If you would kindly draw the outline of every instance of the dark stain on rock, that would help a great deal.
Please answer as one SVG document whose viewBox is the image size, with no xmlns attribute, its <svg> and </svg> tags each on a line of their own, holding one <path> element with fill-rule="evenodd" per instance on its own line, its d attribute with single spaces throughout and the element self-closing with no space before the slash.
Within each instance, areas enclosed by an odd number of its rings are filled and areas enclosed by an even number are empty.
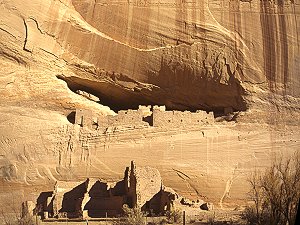
<svg viewBox="0 0 300 225">
<path fill-rule="evenodd" d="M 283 3 L 280 5 L 279 6 L 279 16 L 278 14 L 279 20 L 279 28 L 280 36 L 281 56 L 281 64 L 283 67 L 283 77 L 284 91 L 284 95 L 286 95 L 286 92 L 289 79 L 289 68 L 288 63 L 289 59 L 288 44 L 287 34 L 286 21 L 286 15 L 284 14 Z"/>
<path fill-rule="evenodd" d="M 276 89 L 276 45 L 275 47 L 276 39 L 276 21 L 274 15 L 272 15 L 272 10 L 269 1 L 262 1 L 260 2 L 261 8 L 261 13 L 260 18 L 262 30 L 263 47 L 264 61 L 264 69 L 266 78 L 267 78 L 270 89 L 273 93 Z"/>
<path fill-rule="evenodd" d="M 285 95 L 288 87 L 289 77 L 289 53 L 288 44 L 287 29 L 286 14 L 284 10 L 284 0 L 279 0 L 274 3 L 269 2 L 271 1 L 261 1 L 261 23 L 263 39 L 264 66 L 264 70 L 268 81 L 270 90 L 273 92 L 277 91 L 276 88 L 276 83 L 282 83 L 284 87 L 284 91 L 283 94 Z M 277 13 L 276 11 L 273 4 L 277 4 L 278 9 Z M 279 64 L 280 71 L 277 71 L 277 67 Z M 279 53 L 280 57 L 276 57 Z"/>
</svg>

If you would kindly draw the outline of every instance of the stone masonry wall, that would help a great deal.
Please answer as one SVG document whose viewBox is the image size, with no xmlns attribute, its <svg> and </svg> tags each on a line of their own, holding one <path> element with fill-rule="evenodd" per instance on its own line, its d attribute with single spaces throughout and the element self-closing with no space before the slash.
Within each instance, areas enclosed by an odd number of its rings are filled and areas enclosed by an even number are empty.
<svg viewBox="0 0 300 225">
<path fill-rule="evenodd" d="M 194 113 L 187 111 L 182 112 L 180 111 L 163 111 L 160 109 L 154 109 L 153 112 L 153 126 L 158 127 L 188 127 L 201 125 L 210 124 L 214 122 L 214 116 L 212 112 L 208 113 L 204 111 L 198 111 Z"/>
<path fill-rule="evenodd" d="M 214 116 L 212 112 L 208 113 L 204 111 L 198 111 L 194 113 L 189 111 L 166 111 L 164 106 L 154 106 L 152 113 L 150 110 L 151 106 L 140 106 L 138 110 L 123 110 L 119 111 L 117 115 L 113 116 L 103 116 L 95 118 L 94 117 L 91 111 L 87 110 L 77 109 L 75 117 L 75 124 L 92 129 L 105 129 L 109 127 L 127 126 L 132 127 L 145 126 L 149 126 L 149 122 L 155 127 L 186 127 L 197 126 L 201 125 L 210 124 L 214 122 Z M 147 117 L 147 122 L 143 121 Z"/>
</svg>

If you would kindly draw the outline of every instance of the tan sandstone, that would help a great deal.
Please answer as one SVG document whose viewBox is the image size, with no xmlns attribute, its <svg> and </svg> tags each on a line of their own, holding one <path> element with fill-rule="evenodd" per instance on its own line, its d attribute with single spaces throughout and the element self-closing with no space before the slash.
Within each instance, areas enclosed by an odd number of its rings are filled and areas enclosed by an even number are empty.
<svg viewBox="0 0 300 225">
<path fill-rule="evenodd" d="M 113 182 L 122 179 L 124 167 L 133 159 L 140 166 L 150 166 L 160 171 L 164 184 L 185 197 L 213 202 L 215 207 L 224 208 L 246 203 L 248 189 L 247 178 L 255 168 L 262 169 L 269 165 L 274 157 L 289 155 L 299 150 L 300 49 L 299 45 L 300 15 L 299 0 L 231 1 L 209 0 L 46 0 L 40 1 L 0 0 L 0 209 L 9 210 L 8 203 L 20 204 L 24 201 L 34 201 L 40 192 L 47 191 L 57 182 L 78 181 L 100 178 Z M 140 198 L 141 204 L 148 200 Z"/>
</svg>

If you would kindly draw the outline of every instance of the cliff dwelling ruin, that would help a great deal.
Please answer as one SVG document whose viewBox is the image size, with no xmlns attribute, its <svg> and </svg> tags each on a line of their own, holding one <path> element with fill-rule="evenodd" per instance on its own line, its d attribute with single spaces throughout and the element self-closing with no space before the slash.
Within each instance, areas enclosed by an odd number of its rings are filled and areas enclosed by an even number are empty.
<svg viewBox="0 0 300 225">
<path fill-rule="evenodd" d="M 143 212 L 150 212 L 154 215 L 159 215 L 173 209 L 175 203 L 186 205 L 186 199 L 181 197 L 172 189 L 163 185 L 162 179 L 160 173 L 157 169 L 149 167 L 137 167 L 132 160 L 131 166 L 126 168 L 123 179 L 117 182 L 105 182 L 100 179 L 89 178 L 82 182 L 61 181 L 57 181 L 53 191 L 46 192 L 42 192 L 37 199 L 35 208 L 31 202 L 26 202 L 22 205 L 28 206 L 22 210 L 30 214 L 34 214 L 39 216 L 43 219 L 76 218 L 82 219 L 93 218 L 116 217 L 122 215 L 123 211 L 123 206 L 126 205 L 131 208 L 136 207 L 140 208 Z M 208 204 L 203 202 L 202 205 Z"/>
<path fill-rule="evenodd" d="M 214 121 L 214 116 L 213 112 L 208 113 L 204 111 L 199 110 L 194 113 L 187 111 L 182 112 L 180 111 L 166 111 L 166 106 L 153 106 L 153 110 L 151 112 L 151 106 L 139 106 L 139 110 L 123 110 L 119 111 L 117 115 L 102 116 L 98 116 L 89 110 L 81 109 L 76 109 L 74 117 L 74 123 L 83 127 L 96 130 L 101 130 L 106 129 L 109 127 L 127 126 L 138 127 L 142 127 L 146 128 L 150 126 L 166 128 L 187 127 L 202 126 L 208 124 L 212 124 Z"/>
<path fill-rule="evenodd" d="M 159 214 L 178 204 L 188 205 L 200 198 L 215 205 L 217 214 L 221 209 L 226 213 L 243 213 L 243 209 L 252 206 L 249 179 L 253 172 L 268 170 L 273 161 L 281 158 L 286 159 L 299 152 L 300 134 L 300 0 L 58 0 L 33 0 L 29 1 L 13 0 L 0 0 L 0 122 L 0 225 L 6 215 L 14 218 L 15 206 L 20 210 L 22 202 L 24 210 L 51 221 L 43 224 L 53 224 L 79 218 L 96 218 L 108 217 L 107 224 L 123 211 L 123 205 L 136 206 L 145 211 L 152 211 Z M 198 214 L 204 213 L 198 207 L 186 209 L 187 214 L 194 210 Z M 198 216 L 196 223 L 207 223 Z M 139 167 L 129 164 L 133 159 Z M 182 200 L 181 196 L 185 196 L 192 201 Z M 182 205 L 178 205 L 178 210 L 185 209 Z M 279 197 L 280 202 L 287 202 Z"/>
</svg>

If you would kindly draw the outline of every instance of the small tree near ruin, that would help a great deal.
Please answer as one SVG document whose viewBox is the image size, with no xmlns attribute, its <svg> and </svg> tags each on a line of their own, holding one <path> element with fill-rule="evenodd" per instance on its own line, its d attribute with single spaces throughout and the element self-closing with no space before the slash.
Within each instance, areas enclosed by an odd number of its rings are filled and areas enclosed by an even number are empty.
<svg viewBox="0 0 300 225">
<path fill-rule="evenodd" d="M 247 207 L 242 217 L 247 221 L 248 224 L 257 224 L 284 225 L 288 224 L 291 225 L 295 224 L 295 222 L 300 194 L 300 153 L 295 153 L 294 155 L 286 160 L 280 159 L 273 162 L 270 168 L 269 168 L 264 172 L 255 171 L 250 178 L 249 181 L 251 188 L 249 194 L 250 198 L 254 203 L 254 205 Z"/>
</svg>

